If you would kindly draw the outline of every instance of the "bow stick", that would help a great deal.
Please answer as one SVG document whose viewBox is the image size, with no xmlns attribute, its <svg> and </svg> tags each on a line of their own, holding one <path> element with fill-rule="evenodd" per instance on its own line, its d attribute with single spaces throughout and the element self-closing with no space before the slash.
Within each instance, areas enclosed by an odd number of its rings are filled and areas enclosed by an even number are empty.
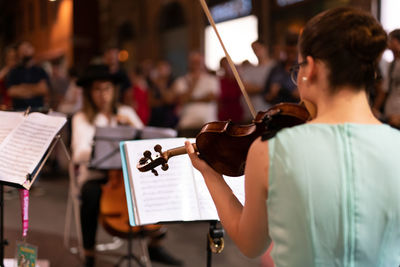
<svg viewBox="0 0 400 267">
<path fill-rule="evenodd" d="M 227 51 L 223 42 L 216 27 L 216 26 L 205 0 L 200 0 L 200 3 L 209 21 L 215 32 L 224 52 L 236 80 L 239 86 L 247 104 L 254 119 L 256 117 L 256 113 L 254 108 L 247 93 L 236 68 L 230 56 Z"/>
</svg>

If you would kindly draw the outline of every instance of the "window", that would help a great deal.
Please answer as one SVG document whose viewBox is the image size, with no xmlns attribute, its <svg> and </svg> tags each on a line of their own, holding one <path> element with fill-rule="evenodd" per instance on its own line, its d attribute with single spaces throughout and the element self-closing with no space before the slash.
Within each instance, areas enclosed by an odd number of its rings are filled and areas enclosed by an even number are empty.
<svg viewBox="0 0 400 267">
<path fill-rule="evenodd" d="M 225 46 L 233 61 L 236 64 L 242 63 L 244 60 L 248 60 L 252 63 L 256 64 L 257 60 L 251 47 L 252 42 L 258 39 L 258 33 L 257 29 L 258 25 L 258 21 L 254 14 L 246 17 L 230 20 L 225 22 L 217 23 L 217 27 Z M 207 26 L 205 30 L 205 60 L 206 66 L 210 69 L 215 70 L 219 70 L 219 62 L 222 57 L 226 57 L 214 31 L 211 26 Z"/>
</svg>

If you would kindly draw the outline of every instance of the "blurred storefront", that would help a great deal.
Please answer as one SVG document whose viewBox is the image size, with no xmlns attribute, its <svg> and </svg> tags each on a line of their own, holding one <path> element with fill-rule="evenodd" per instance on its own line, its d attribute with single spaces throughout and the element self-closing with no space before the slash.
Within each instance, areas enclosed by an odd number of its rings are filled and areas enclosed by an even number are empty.
<svg viewBox="0 0 400 267">
<path fill-rule="evenodd" d="M 36 48 L 38 58 L 42 60 L 50 60 L 64 55 L 69 66 L 73 64 L 82 69 L 93 58 L 101 55 L 102 50 L 109 46 L 118 46 L 125 51 L 121 59 L 128 68 L 136 62 L 148 59 L 156 60 L 163 58 L 169 60 L 179 74 L 186 69 L 186 59 L 188 51 L 193 50 L 205 51 L 205 29 L 208 23 L 198 1 L 176 0 L 63 0 L 16 0 L 11 3 L 3 3 L 4 7 L 3 11 L 8 19 L 7 30 L 3 32 L 1 46 L 12 44 L 22 40 L 30 40 Z M 257 18 L 257 36 L 272 45 L 279 44 L 286 32 L 299 32 L 307 20 L 317 13 L 328 8 L 343 5 L 349 5 L 356 6 L 369 11 L 378 12 L 380 1 L 376 0 L 227 0 L 208 0 L 208 4 L 212 8 L 224 6 L 232 8 L 232 16 L 221 19 L 225 21 L 233 20 L 243 16 L 252 15 Z M 235 14 L 238 6 L 249 7 L 250 2 L 251 9 Z"/>
</svg>

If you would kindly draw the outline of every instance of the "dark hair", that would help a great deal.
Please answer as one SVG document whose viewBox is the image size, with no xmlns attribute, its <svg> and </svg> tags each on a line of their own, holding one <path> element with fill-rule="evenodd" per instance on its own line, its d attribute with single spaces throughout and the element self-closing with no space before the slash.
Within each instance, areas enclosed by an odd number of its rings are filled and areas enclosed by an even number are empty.
<svg viewBox="0 0 400 267">
<path fill-rule="evenodd" d="M 264 46 L 267 46 L 267 44 L 265 40 L 261 38 L 260 38 L 256 40 L 251 43 L 251 45 L 256 44 L 256 43 L 260 44 Z"/>
<path fill-rule="evenodd" d="M 82 111 L 86 116 L 89 122 L 93 123 L 95 118 L 99 111 L 92 98 L 92 94 L 93 84 L 96 81 L 108 81 L 113 84 L 113 88 L 114 94 L 112 102 L 112 113 L 117 115 L 118 102 L 117 104 L 118 96 L 118 91 L 117 85 L 120 81 L 118 77 L 110 73 L 109 67 L 103 64 L 97 65 L 93 64 L 88 66 L 83 74 L 79 77 L 77 81 L 77 85 L 83 87 L 83 104 Z"/>
<path fill-rule="evenodd" d="M 394 30 L 389 33 L 389 37 L 394 39 L 398 39 L 396 40 L 400 41 L 400 29 L 396 29 Z"/>
<path fill-rule="evenodd" d="M 331 9 L 319 14 L 310 20 L 306 25 L 299 39 L 299 46 L 300 52 L 303 57 L 309 56 L 322 61 L 327 65 L 330 71 L 328 77 L 331 87 L 331 92 L 334 93 L 339 86 L 348 85 L 358 88 L 362 88 L 369 89 L 374 83 L 379 59 L 387 44 L 387 36 L 381 25 L 368 13 L 353 8 L 345 7 L 338 7 L 340 8 Z"/>
<path fill-rule="evenodd" d="M 286 32 L 285 39 L 285 45 L 288 46 L 297 46 L 298 42 L 299 35 L 296 33 L 292 32 L 288 32 L 287 34 Z"/>
<path fill-rule="evenodd" d="M 91 94 L 93 87 L 92 88 L 93 84 L 92 82 L 89 86 L 83 89 L 83 106 L 81 110 L 85 115 L 90 123 L 93 124 L 95 118 L 99 112 L 99 108 L 96 105 L 93 99 Z M 111 105 L 111 111 L 113 115 L 116 115 L 118 111 L 118 92 L 117 88 L 115 84 L 113 84 L 113 93 L 114 91 L 113 99 Z M 97 80 L 100 81 L 108 81 L 106 80 Z"/>
</svg>

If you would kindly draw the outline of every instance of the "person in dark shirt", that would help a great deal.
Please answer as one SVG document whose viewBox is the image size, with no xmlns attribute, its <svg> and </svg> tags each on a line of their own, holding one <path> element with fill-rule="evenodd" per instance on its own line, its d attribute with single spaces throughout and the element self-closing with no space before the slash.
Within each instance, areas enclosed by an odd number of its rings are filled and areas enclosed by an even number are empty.
<svg viewBox="0 0 400 267">
<path fill-rule="evenodd" d="M 289 33 L 286 37 L 285 42 L 285 59 L 280 62 L 272 69 L 269 77 L 265 85 L 264 92 L 264 96 L 266 101 L 271 104 L 276 104 L 282 102 L 297 102 L 299 99 L 299 95 L 297 87 L 294 83 L 291 78 L 290 69 L 297 61 L 297 43 L 298 35 L 293 33 Z"/>
<path fill-rule="evenodd" d="M 23 110 L 29 107 L 33 109 L 41 109 L 45 107 L 45 99 L 48 94 L 49 90 L 48 84 L 49 80 L 47 73 L 40 67 L 34 64 L 33 55 L 34 57 L 34 47 L 29 42 L 25 41 L 18 46 L 17 51 L 20 63 L 10 71 L 7 82 L 7 90 L 12 102 L 12 106 L 14 110 Z"/>
<path fill-rule="evenodd" d="M 112 45 L 107 47 L 103 54 L 103 62 L 108 66 L 110 71 L 118 81 L 118 101 L 125 104 L 129 104 L 125 98 L 125 95 L 128 89 L 130 89 L 132 86 L 131 82 L 126 72 L 121 66 L 119 59 L 119 55 L 120 49 L 115 46 Z"/>
</svg>

